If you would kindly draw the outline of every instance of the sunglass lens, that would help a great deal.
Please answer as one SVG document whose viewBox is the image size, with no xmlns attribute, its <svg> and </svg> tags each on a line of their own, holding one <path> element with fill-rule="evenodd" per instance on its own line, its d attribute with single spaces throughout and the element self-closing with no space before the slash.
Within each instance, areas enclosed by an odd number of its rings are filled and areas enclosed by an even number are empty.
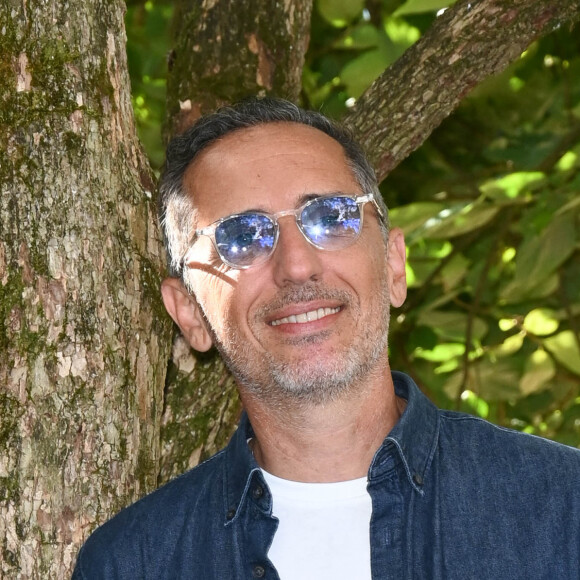
<svg viewBox="0 0 580 580">
<path fill-rule="evenodd" d="M 215 238 L 218 251 L 225 262 L 238 267 L 248 267 L 266 259 L 270 254 L 274 246 L 276 234 L 276 226 L 268 216 L 260 214 L 242 214 L 223 221 L 215 230 Z"/>
<path fill-rule="evenodd" d="M 336 196 L 316 199 L 305 207 L 301 215 L 301 223 L 303 231 L 314 244 L 322 248 L 330 250 L 337 249 L 347 246 L 359 235 L 361 222 L 359 208 L 355 200 L 349 197 Z"/>
</svg>

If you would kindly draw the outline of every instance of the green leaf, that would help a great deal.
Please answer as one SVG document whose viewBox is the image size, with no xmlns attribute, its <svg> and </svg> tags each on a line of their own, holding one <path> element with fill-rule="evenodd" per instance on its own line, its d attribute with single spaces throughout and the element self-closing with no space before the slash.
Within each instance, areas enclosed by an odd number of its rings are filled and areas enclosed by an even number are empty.
<svg viewBox="0 0 580 580">
<path fill-rule="evenodd" d="M 461 343 L 446 343 L 437 345 L 431 350 L 426 350 L 420 347 L 415 349 L 414 356 L 433 362 L 445 362 L 456 357 L 463 355 L 465 351 L 465 345 Z"/>
<path fill-rule="evenodd" d="M 348 33 L 334 43 L 332 47 L 340 49 L 359 50 L 375 48 L 379 45 L 381 37 L 381 32 L 371 24 L 363 23 L 349 29 L 348 28 Z"/>
<path fill-rule="evenodd" d="M 398 16 L 437 11 L 441 9 L 446 8 L 454 4 L 455 0 L 408 0 L 392 14 Z"/>
<path fill-rule="evenodd" d="M 437 344 L 438 338 L 434 331 L 430 327 L 417 325 L 411 332 L 407 344 L 407 349 L 413 350 L 416 348 L 422 348 L 426 350 L 432 350 Z"/>
<path fill-rule="evenodd" d="M 545 336 L 554 333 L 558 328 L 559 322 L 556 318 L 556 313 L 552 310 L 544 308 L 538 308 L 529 312 L 526 316 L 523 323 L 523 327 L 526 331 L 538 336 Z"/>
<path fill-rule="evenodd" d="M 562 364 L 566 368 L 575 374 L 580 375 L 580 350 L 574 333 L 570 330 L 566 330 L 552 337 L 544 339 L 543 344 L 552 354 L 556 360 Z"/>
<path fill-rule="evenodd" d="M 342 70 L 339 77 L 346 87 L 349 95 L 355 98 L 359 98 L 372 83 L 394 60 L 384 49 L 378 48 L 366 52 L 349 62 Z"/>
<path fill-rule="evenodd" d="M 391 222 L 394 226 L 400 227 L 407 236 L 414 231 L 424 226 L 427 221 L 437 216 L 446 206 L 442 203 L 428 202 L 417 202 L 410 204 L 394 208 L 390 210 L 389 214 Z"/>
<path fill-rule="evenodd" d="M 445 291 L 449 291 L 456 287 L 465 276 L 471 264 L 471 262 L 461 254 L 458 253 L 447 263 L 440 273 L 440 277 Z"/>
<path fill-rule="evenodd" d="M 485 205 L 478 203 L 467 205 L 457 213 L 448 216 L 444 214 L 430 224 L 426 225 L 425 237 L 434 239 L 451 238 L 471 232 L 487 224 L 496 216 L 500 209 L 498 205 Z"/>
<path fill-rule="evenodd" d="M 515 260 L 516 266 L 513 280 L 504 287 L 500 293 L 500 298 L 507 303 L 515 303 L 527 298 L 546 295 L 545 290 L 542 286 L 548 279 L 574 251 L 576 241 L 575 218 L 573 213 L 569 212 L 555 217 L 540 235 L 530 235 L 517 252 Z M 551 281 L 548 290 L 554 286 L 555 282 Z M 556 278 L 556 288 L 558 283 Z"/>
<path fill-rule="evenodd" d="M 548 387 L 548 382 L 556 375 L 556 368 L 552 359 L 548 353 L 542 349 L 538 349 L 531 354 L 526 363 L 525 372 L 519 382 L 520 391 L 526 396 L 544 389 Z"/>
<path fill-rule="evenodd" d="M 487 418 L 489 414 L 489 405 L 485 401 L 485 400 L 478 396 L 470 390 L 465 390 L 461 395 L 461 400 L 465 402 L 477 415 L 483 418 Z"/>
<path fill-rule="evenodd" d="M 432 310 L 423 310 L 418 317 L 418 323 L 423 325 L 432 327 L 437 334 L 448 340 L 461 341 L 465 339 L 465 333 L 468 319 L 467 315 L 460 312 L 447 312 Z M 474 317 L 472 329 L 472 337 L 476 340 L 480 340 L 484 337 L 488 330 L 487 324 L 482 320 Z"/>
<path fill-rule="evenodd" d="M 513 357 L 493 363 L 486 359 L 478 360 L 470 365 L 464 390 L 469 390 L 487 401 L 507 401 L 516 399 L 522 396 L 519 386 L 519 372 Z M 444 391 L 451 399 L 457 399 L 463 380 L 463 370 L 453 373 L 445 384 Z"/>
<path fill-rule="evenodd" d="M 503 177 L 488 182 L 480 186 L 480 190 L 485 194 L 491 197 L 495 197 L 504 196 L 511 199 L 515 198 L 530 188 L 527 187 L 531 184 L 537 184 L 546 178 L 543 172 L 515 172 Z"/>
<path fill-rule="evenodd" d="M 356 18 L 361 14 L 364 7 L 364 0 L 318 0 L 317 5 L 320 15 L 329 23 L 338 28 L 345 26 Z"/>
<path fill-rule="evenodd" d="M 496 357 L 501 357 L 510 356 L 514 354 L 520 350 L 523 344 L 525 336 L 525 333 L 521 332 L 510 336 L 505 339 L 501 344 L 490 349 L 490 354 Z"/>
</svg>

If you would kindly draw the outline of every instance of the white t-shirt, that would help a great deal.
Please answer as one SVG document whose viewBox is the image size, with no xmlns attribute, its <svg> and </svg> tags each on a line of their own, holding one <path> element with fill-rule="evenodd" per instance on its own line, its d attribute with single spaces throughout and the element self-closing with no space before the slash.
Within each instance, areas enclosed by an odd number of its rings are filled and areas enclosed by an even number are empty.
<svg viewBox="0 0 580 580">
<path fill-rule="evenodd" d="M 366 488 L 367 478 L 335 483 L 304 483 L 285 480 L 263 472 L 273 497 L 273 515 L 279 519 L 279 525 L 268 555 L 279 573 L 281 580 L 371 580 L 370 553 L 370 521 L 372 509 L 371 500 Z"/>
</svg>

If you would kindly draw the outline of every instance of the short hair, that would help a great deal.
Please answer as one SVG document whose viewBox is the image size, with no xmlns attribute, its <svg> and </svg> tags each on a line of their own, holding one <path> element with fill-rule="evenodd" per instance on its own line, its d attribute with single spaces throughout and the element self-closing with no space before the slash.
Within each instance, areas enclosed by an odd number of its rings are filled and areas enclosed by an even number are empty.
<svg viewBox="0 0 580 580">
<path fill-rule="evenodd" d="M 195 201 L 183 188 L 184 175 L 188 167 L 203 150 L 219 139 L 233 132 L 270 123 L 298 123 L 320 130 L 338 142 L 343 148 L 347 162 L 363 193 L 372 193 L 384 216 L 381 225 L 385 241 L 388 233 L 387 209 L 379 190 L 375 173 L 362 149 L 348 130 L 318 112 L 303 109 L 286 100 L 268 97 L 254 97 L 220 108 L 216 112 L 201 117 L 188 130 L 172 139 L 167 148 L 166 159 L 159 185 L 159 214 L 167 252 L 170 276 L 181 277 L 183 272 L 183 259 L 193 240 L 197 219 Z"/>
</svg>

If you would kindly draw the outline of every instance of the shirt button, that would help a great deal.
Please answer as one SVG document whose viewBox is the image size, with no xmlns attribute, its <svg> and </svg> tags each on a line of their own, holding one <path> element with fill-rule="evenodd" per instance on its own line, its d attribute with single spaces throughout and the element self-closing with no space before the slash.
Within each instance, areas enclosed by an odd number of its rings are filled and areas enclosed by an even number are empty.
<svg viewBox="0 0 580 580">
<path fill-rule="evenodd" d="M 420 474 L 416 473 L 413 476 L 413 480 L 418 486 L 422 486 L 423 484 L 423 479 Z"/>
<path fill-rule="evenodd" d="M 262 578 L 264 577 L 266 572 L 264 567 L 260 565 L 255 565 L 252 570 L 252 574 L 254 578 Z"/>
<path fill-rule="evenodd" d="M 264 490 L 262 486 L 261 485 L 257 485 L 253 490 L 252 494 L 255 500 L 256 499 L 260 499 L 264 494 Z"/>
<path fill-rule="evenodd" d="M 236 513 L 236 511 L 235 509 L 231 509 L 227 512 L 226 517 L 229 520 L 233 519 Z"/>
</svg>

